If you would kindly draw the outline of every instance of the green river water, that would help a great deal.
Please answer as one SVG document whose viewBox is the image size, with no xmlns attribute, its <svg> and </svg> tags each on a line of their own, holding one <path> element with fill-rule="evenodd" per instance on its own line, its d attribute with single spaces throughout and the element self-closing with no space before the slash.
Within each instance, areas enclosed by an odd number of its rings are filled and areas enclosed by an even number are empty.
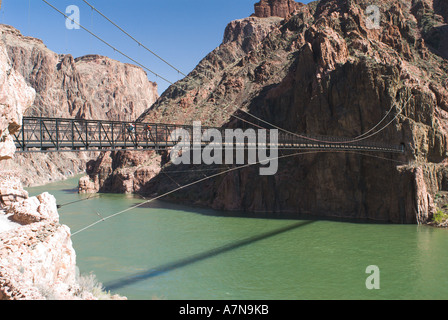
<svg viewBox="0 0 448 320">
<path fill-rule="evenodd" d="M 72 237 L 77 256 L 77 264 L 82 274 L 92 273 L 112 292 L 125 296 L 131 300 L 170 299 L 193 300 L 256 300 L 367 299 L 448 299 L 448 231 L 424 226 L 404 225 L 366 224 L 326 221 L 273 220 L 269 219 L 224 217 L 222 212 L 179 206 L 162 202 L 157 202 L 133 210 L 98 224 Z M 61 223 L 67 224 L 73 233 L 100 219 L 125 209 L 145 201 L 135 196 L 103 194 L 97 198 L 62 207 L 59 211 Z M 77 178 L 36 188 L 27 188 L 32 196 L 48 191 L 62 204 L 86 198 L 86 195 L 77 195 Z M 366 286 L 366 268 L 372 265 L 378 266 L 380 273 L 380 289 L 368 290 Z"/>
</svg>

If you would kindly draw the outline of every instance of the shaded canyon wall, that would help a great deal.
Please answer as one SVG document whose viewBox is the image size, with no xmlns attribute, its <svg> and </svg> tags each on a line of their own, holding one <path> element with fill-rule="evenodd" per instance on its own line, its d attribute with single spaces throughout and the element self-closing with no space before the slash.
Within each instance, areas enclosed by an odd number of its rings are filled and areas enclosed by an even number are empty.
<svg viewBox="0 0 448 320">
<path fill-rule="evenodd" d="M 433 198 L 437 190 L 447 190 L 447 138 L 448 102 L 447 81 L 448 63 L 441 50 L 447 42 L 447 37 L 434 39 L 432 32 L 446 26 L 446 13 L 438 1 L 413 1 L 389 0 L 380 2 L 381 24 L 379 29 L 368 29 L 366 9 L 369 1 L 324 0 L 297 7 L 292 15 L 274 23 L 268 18 L 251 17 L 243 22 L 260 26 L 269 24 L 268 32 L 260 38 L 248 28 L 236 28 L 242 22 L 232 22 L 226 30 L 225 42 L 206 57 L 189 76 L 167 90 L 151 109 L 145 112 L 139 119 L 161 119 L 175 123 L 181 121 L 188 124 L 195 120 L 202 120 L 203 124 L 230 127 L 246 127 L 245 123 L 232 117 L 233 113 L 260 126 L 267 125 L 237 110 L 245 110 L 290 132 L 345 137 L 357 137 L 368 132 L 378 132 L 369 141 L 406 146 L 404 155 L 336 153 L 319 153 L 299 156 L 280 161 L 279 171 L 275 176 L 260 177 L 257 168 L 248 168 L 226 174 L 169 196 L 170 200 L 224 210 L 267 213 L 271 216 L 287 214 L 297 217 L 305 215 L 400 223 L 422 223 L 431 217 L 435 210 Z M 161 194 L 182 185 L 204 177 L 203 173 L 193 173 L 208 166 L 167 166 L 164 173 L 139 184 L 138 193 Z M 110 175 L 118 168 L 131 170 L 133 166 L 117 165 L 112 160 Z M 237 39 L 259 39 L 250 45 Z M 190 173 L 176 174 L 187 169 Z"/>
</svg>

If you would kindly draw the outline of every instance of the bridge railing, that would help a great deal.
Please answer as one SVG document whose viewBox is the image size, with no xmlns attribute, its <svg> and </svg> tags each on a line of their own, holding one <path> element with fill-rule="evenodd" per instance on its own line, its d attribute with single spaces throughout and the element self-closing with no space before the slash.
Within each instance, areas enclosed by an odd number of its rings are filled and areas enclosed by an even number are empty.
<svg viewBox="0 0 448 320">
<path fill-rule="evenodd" d="M 153 148 L 174 146 L 177 142 L 171 139 L 171 134 L 178 129 L 182 129 L 189 133 L 191 138 L 193 134 L 191 126 L 183 125 L 113 121 L 85 120 L 79 119 L 40 118 L 24 117 L 21 130 L 15 136 L 15 141 L 19 150 L 24 151 L 29 151 L 33 149 L 46 150 L 50 149 L 54 150 L 67 149 L 77 150 L 82 149 L 109 149 L 113 150 L 123 148 L 139 148 L 144 147 Z"/>
<path fill-rule="evenodd" d="M 295 135 L 286 133 L 286 134 L 279 134 L 279 140 L 283 146 L 288 146 L 293 147 L 298 146 L 327 149 L 338 149 L 342 148 L 349 149 L 356 149 L 387 150 L 393 152 L 404 152 L 404 145 L 399 146 L 376 141 L 369 141 L 361 139 L 356 139 L 344 137 L 314 135 Z"/>
<path fill-rule="evenodd" d="M 42 118 L 24 117 L 21 130 L 15 136 L 16 144 L 19 150 L 25 152 L 53 150 L 99 150 L 134 149 L 144 148 L 159 149 L 172 147 L 177 144 L 179 140 L 174 140 L 170 137 L 175 130 L 180 129 L 187 133 L 191 144 L 194 138 L 200 141 L 205 130 L 212 128 L 204 126 L 201 132 L 195 133 L 192 126 L 171 124 L 110 121 L 74 119 Z M 402 146 L 395 146 L 379 142 L 365 141 L 353 141 L 349 138 L 321 136 L 303 136 L 284 133 L 278 133 L 278 147 L 296 149 L 364 149 L 381 150 L 391 152 L 403 152 Z M 213 128 L 218 130 L 225 140 L 225 128 Z M 271 144 L 270 134 L 267 134 L 267 145 Z M 188 141 L 187 137 L 182 137 L 184 141 Z"/>
</svg>

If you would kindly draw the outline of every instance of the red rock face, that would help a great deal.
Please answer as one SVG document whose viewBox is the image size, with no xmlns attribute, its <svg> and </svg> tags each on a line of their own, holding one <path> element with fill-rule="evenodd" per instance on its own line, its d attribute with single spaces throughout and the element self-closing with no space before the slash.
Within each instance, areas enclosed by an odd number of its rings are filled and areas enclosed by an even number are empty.
<svg viewBox="0 0 448 320">
<path fill-rule="evenodd" d="M 255 9 L 255 17 L 265 18 L 274 16 L 277 17 L 286 18 L 290 16 L 295 10 L 299 8 L 302 4 L 298 3 L 293 0 L 261 0 L 260 2 L 254 5 Z"/>
<path fill-rule="evenodd" d="M 264 25 L 277 13 L 284 15 L 287 1 L 263 1 L 256 5 L 256 16 L 271 18 L 245 20 L 231 23 L 226 31 L 225 43 L 207 56 L 191 74 L 181 81 L 188 93 L 171 87 L 141 119 L 161 119 L 174 123 L 190 123 L 194 120 L 202 120 L 204 125 L 235 127 L 246 125 L 230 117 L 240 108 L 291 132 L 332 136 L 357 137 L 375 126 L 392 109 L 384 124 L 393 121 L 371 139 L 373 141 L 406 146 L 406 154 L 396 156 L 377 154 L 372 156 L 346 153 L 310 154 L 280 161 L 277 176 L 260 178 L 258 168 L 243 168 L 171 195 L 170 200 L 220 209 L 277 214 L 327 216 L 399 223 L 425 222 L 434 211 L 434 195 L 439 191 L 448 191 L 448 100 L 447 85 L 448 61 L 443 54 L 445 38 L 437 36 L 444 33 L 443 1 L 417 0 L 412 3 L 406 0 L 385 0 L 380 2 L 381 29 L 368 29 L 366 22 L 366 0 L 322 0 L 318 3 L 302 6 L 281 24 Z M 139 192 L 149 194 L 167 192 L 179 187 L 163 173 L 143 184 L 139 181 Z M 205 177 L 200 173 L 176 175 L 176 171 L 202 168 L 166 166 L 163 171 L 182 185 Z M 440 15 L 427 15 L 432 10 Z"/>
<path fill-rule="evenodd" d="M 157 84 L 148 80 L 148 76 L 142 68 L 97 55 L 91 55 L 75 58 L 70 55 L 60 55 L 48 49 L 41 40 L 24 36 L 12 26 L 0 25 L 0 160 L 11 158 L 15 150 L 13 138 L 6 133 L 14 134 L 20 126 L 22 114 L 28 116 L 114 120 L 133 121 L 152 105 L 158 97 Z M 81 173 L 90 157 L 99 156 L 83 153 L 66 153 L 46 156 L 37 154 L 32 156 L 16 154 L 14 159 L 2 164 L 4 168 L 18 172 L 22 181 L 26 186 L 44 184 L 54 179 L 61 179 L 73 174 Z"/>
<path fill-rule="evenodd" d="M 154 151 L 131 151 L 126 153 L 118 152 L 108 152 L 102 153 L 96 161 L 90 161 L 87 165 L 87 172 L 88 176 L 81 178 L 79 182 L 79 193 L 116 192 L 129 194 L 132 193 L 138 193 L 148 181 L 152 179 L 160 173 L 163 157 Z"/>
<path fill-rule="evenodd" d="M 136 118 L 153 104 L 158 97 L 156 83 L 149 81 L 146 73 L 142 68 L 129 64 L 122 63 L 106 57 L 97 55 L 90 55 L 74 59 L 71 55 L 58 55 L 47 48 L 41 40 L 22 36 L 18 30 L 6 25 L 0 25 L 0 33 L 5 44 L 4 46 L 12 62 L 13 68 L 25 78 L 27 84 L 36 90 L 36 97 L 33 107 L 25 115 L 60 117 L 65 118 L 101 119 L 130 121 Z"/>
</svg>

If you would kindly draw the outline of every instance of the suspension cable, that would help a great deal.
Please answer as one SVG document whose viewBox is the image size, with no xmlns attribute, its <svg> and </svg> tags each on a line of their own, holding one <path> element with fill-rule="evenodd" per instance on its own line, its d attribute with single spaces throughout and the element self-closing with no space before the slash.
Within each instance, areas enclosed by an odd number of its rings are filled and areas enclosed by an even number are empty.
<svg viewBox="0 0 448 320">
<path fill-rule="evenodd" d="M 74 236 L 104 221 L 108 220 L 125 213 L 157 200 L 167 196 L 171 194 L 202 182 L 228 173 L 259 164 L 261 164 L 261 160 L 255 163 L 251 163 L 226 170 L 226 171 L 215 174 L 209 176 L 184 185 L 158 196 L 126 209 L 118 212 L 102 219 L 87 226 L 72 234 Z M 291 155 L 282 156 L 270 160 L 277 160 L 296 156 L 301 155 L 324 152 L 326 151 L 313 151 L 309 152 L 296 153 Z"/>
<path fill-rule="evenodd" d="M 57 205 L 58 210 L 59 209 L 66 206 L 77 203 L 90 200 L 96 198 L 100 196 L 98 195 L 92 195 L 87 198 L 74 201 L 66 203 L 61 205 Z"/>
<path fill-rule="evenodd" d="M 334 141 L 327 141 L 309 137 L 288 131 L 288 130 L 281 128 L 262 119 L 241 109 L 239 110 L 256 119 L 273 127 L 287 133 L 298 137 L 304 139 L 317 142 L 324 143 L 332 144 L 343 143 L 347 144 L 362 141 L 372 137 L 378 134 L 384 130 L 398 118 L 401 114 L 403 110 L 408 104 L 413 96 L 410 96 L 406 103 L 401 107 L 399 111 L 393 119 L 378 131 L 372 134 L 365 136 L 367 134 L 371 132 L 377 128 L 387 117 L 391 112 L 396 105 L 394 104 L 384 118 L 375 126 L 367 132 L 357 137 L 353 138 L 353 140 L 336 142 Z"/>
<path fill-rule="evenodd" d="M 140 46 L 146 50 L 166 64 L 180 74 L 186 77 L 187 75 L 185 74 L 177 68 L 175 67 L 167 61 L 144 45 L 134 37 L 131 35 L 121 27 L 109 18 L 95 7 L 85 0 L 81 0 L 85 3 L 93 10 L 95 11 L 104 18 L 126 35 L 130 38 Z"/>
<path fill-rule="evenodd" d="M 91 228 L 102 222 L 103 222 L 143 206 L 147 204 L 167 196 L 176 192 L 187 188 L 205 181 L 225 174 L 256 165 L 261 164 L 261 160 L 257 162 L 239 166 L 219 173 L 214 174 L 179 187 L 141 203 L 118 212 L 101 219 L 73 233 L 72 236 L 74 236 Z M 311 151 L 307 152 L 304 152 L 281 156 L 271 159 L 272 160 L 277 160 L 295 157 L 296 156 L 312 154 L 325 153 L 346 153 L 376 158 L 395 162 L 405 164 L 406 162 L 394 160 L 367 154 L 359 153 L 361 152 L 341 151 Z M 142 198 L 147 199 L 143 195 Z"/>
<path fill-rule="evenodd" d="M 64 13 L 45 0 L 41 0 L 56 11 L 62 15 L 67 19 L 68 19 L 93 36 L 114 50 L 144 69 L 148 71 L 157 77 L 163 80 L 172 85 L 174 84 L 174 83 L 168 80 L 157 73 L 148 68 L 126 54 L 109 43 L 94 33 L 77 22 L 73 19 L 69 17 Z"/>
<path fill-rule="evenodd" d="M 341 143 L 353 143 L 365 140 L 376 135 L 387 127 L 397 118 L 405 106 L 402 107 L 396 117 L 384 127 L 374 134 L 364 136 L 376 129 L 387 117 L 393 109 L 394 105 L 380 122 L 367 132 L 349 141 L 337 141 L 339 142 L 322 140 L 295 133 L 280 127 L 258 117 L 240 108 L 236 111 L 240 111 L 260 121 L 281 131 L 306 140 L 330 144 Z M 79 26 L 93 36 L 114 50 L 143 68 L 172 85 L 174 85 L 186 93 L 187 93 L 186 89 L 182 88 L 151 70 L 107 42 L 83 26 L 72 19 L 49 3 L 45 0 L 41 0 L 59 13 Z M 141 45 L 141 43 L 129 34 L 85 0 L 82 0 L 94 10 L 134 40 Z M 234 114 L 230 114 L 230 116 L 259 128 L 266 129 L 268 128 L 257 125 Z M 173 68 L 180 73 L 182 73 L 176 68 L 168 63 Z M 164 59 L 157 55 L 158 58 L 167 63 Z M 152 53 L 154 54 L 151 50 L 147 49 Z"/>
</svg>

